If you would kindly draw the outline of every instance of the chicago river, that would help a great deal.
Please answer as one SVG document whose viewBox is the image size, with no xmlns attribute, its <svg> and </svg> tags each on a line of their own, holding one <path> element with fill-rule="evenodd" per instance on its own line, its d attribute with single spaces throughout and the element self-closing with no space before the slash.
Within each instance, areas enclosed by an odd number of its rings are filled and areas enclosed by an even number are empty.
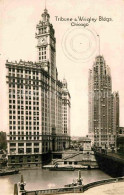
<svg viewBox="0 0 124 195">
<path fill-rule="evenodd" d="M 65 184 L 68 184 L 73 182 L 73 180 L 76 180 L 78 176 L 78 171 L 53 171 L 38 169 L 34 169 L 36 170 L 24 170 L 20 172 L 22 173 L 20 174 L 15 175 L 3 176 L 5 177 L 0 177 L 0 194 L 3 195 L 13 195 L 14 188 L 14 184 L 20 182 L 20 180 L 21 174 L 23 174 L 26 185 L 25 189 L 28 190 L 32 190 L 47 189 L 51 188 L 64 187 Z M 84 185 L 85 184 L 99 180 L 111 178 L 110 176 L 99 170 L 82 170 L 81 172 L 83 180 Z"/>
</svg>

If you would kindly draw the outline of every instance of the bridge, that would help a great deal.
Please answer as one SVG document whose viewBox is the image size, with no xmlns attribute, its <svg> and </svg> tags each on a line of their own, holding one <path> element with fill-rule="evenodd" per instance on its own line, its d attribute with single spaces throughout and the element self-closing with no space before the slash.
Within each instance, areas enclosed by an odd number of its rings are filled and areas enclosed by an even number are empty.
<svg viewBox="0 0 124 195">
<path fill-rule="evenodd" d="M 120 177 L 124 176 L 124 154 L 114 153 L 106 153 L 106 151 L 102 151 L 102 152 L 95 151 L 95 155 L 98 165 L 100 169 L 113 177 Z"/>
<path fill-rule="evenodd" d="M 78 181 L 78 185 L 74 186 L 70 185 L 69 187 L 58 188 L 54 189 L 38 190 L 30 191 L 25 190 L 25 186 L 26 184 L 23 179 L 23 177 L 21 174 L 21 182 L 17 184 L 14 185 L 14 195 L 43 195 L 47 194 L 45 195 L 59 194 L 63 194 L 74 193 L 72 194 L 79 193 L 83 193 L 89 189 L 95 187 L 102 185 L 116 183 L 124 182 L 124 177 L 121 177 L 109 179 L 102 180 L 94 182 L 84 185 L 79 181 L 82 181 L 81 176 L 79 173 L 79 177 L 77 181 Z"/>
</svg>

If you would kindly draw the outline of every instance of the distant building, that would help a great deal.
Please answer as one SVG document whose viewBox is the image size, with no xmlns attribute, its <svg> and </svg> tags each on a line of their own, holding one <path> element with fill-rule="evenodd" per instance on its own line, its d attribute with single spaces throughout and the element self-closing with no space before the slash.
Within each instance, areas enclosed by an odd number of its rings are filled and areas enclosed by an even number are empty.
<svg viewBox="0 0 124 195">
<path fill-rule="evenodd" d="M 71 99 L 69 91 L 67 86 L 67 82 L 64 78 L 62 84 L 63 84 L 62 91 L 62 118 L 63 118 L 62 122 L 63 130 L 63 134 L 71 136 L 70 135 L 70 111 L 71 105 L 70 101 Z"/>
<path fill-rule="evenodd" d="M 91 140 L 87 137 L 80 137 L 78 141 L 80 145 L 80 150 L 82 147 L 83 151 L 91 151 Z"/>
<path fill-rule="evenodd" d="M 118 92 L 116 92 L 112 93 L 112 79 L 109 66 L 106 63 L 103 57 L 104 56 L 97 56 L 94 63 L 92 68 L 89 72 L 89 103 L 88 101 L 89 109 L 89 119 L 88 123 L 89 129 L 89 137 L 94 145 L 100 147 L 116 147 L 116 138 L 118 130 L 119 124 L 119 96 Z"/>
<path fill-rule="evenodd" d="M 84 151 L 84 153 L 88 151 L 91 151 L 91 139 L 86 136 L 87 137 L 79 137 L 73 136 L 71 139 L 71 148 L 75 150 L 76 150 Z"/>
<path fill-rule="evenodd" d="M 58 80 L 58 74 L 56 64 L 56 43 L 55 32 L 53 26 L 50 22 L 50 17 L 47 10 L 45 9 L 42 15 L 42 19 L 37 26 L 37 31 L 35 36 L 38 41 L 37 46 L 37 53 L 38 59 L 36 63 L 30 62 L 31 61 L 26 62 L 21 60 L 19 63 L 6 61 L 7 74 L 8 96 L 9 125 L 8 128 L 9 133 L 8 136 L 8 165 L 29 166 L 41 166 L 42 162 L 48 158 L 48 154 L 53 151 L 59 151 L 65 148 L 69 148 L 70 140 L 70 114 L 70 107 L 69 92 L 65 92 L 66 85 Z M 68 111 L 67 120 L 64 119 L 64 123 L 62 120 L 63 106 L 64 104 Z M 65 125 L 65 120 L 66 122 L 66 131 L 63 131 L 63 122 Z M 66 100 L 63 104 L 63 94 Z"/>
</svg>

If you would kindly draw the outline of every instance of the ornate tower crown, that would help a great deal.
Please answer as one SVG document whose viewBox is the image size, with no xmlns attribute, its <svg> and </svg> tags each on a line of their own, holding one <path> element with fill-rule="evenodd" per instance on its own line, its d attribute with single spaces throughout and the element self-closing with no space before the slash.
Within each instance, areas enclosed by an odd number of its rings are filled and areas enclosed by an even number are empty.
<svg viewBox="0 0 124 195">
<path fill-rule="evenodd" d="M 47 9 L 45 7 L 44 12 L 41 16 L 42 16 L 42 21 L 45 22 L 49 22 L 50 16 L 48 13 Z"/>
</svg>

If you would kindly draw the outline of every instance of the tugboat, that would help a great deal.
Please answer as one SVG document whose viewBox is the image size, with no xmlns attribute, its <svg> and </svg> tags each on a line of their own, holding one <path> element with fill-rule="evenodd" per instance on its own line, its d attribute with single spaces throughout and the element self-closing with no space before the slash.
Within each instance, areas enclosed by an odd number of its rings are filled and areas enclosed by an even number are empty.
<svg viewBox="0 0 124 195">
<path fill-rule="evenodd" d="M 0 176 L 11 175 L 20 173 L 19 172 L 19 170 L 9 169 L 11 170 L 7 169 L 4 169 L 0 170 Z"/>
<path fill-rule="evenodd" d="M 78 178 L 76 182 L 73 181 L 73 183 L 65 185 L 63 186 L 66 187 L 72 187 L 79 186 L 83 186 L 83 182 L 82 184 L 83 179 L 81 177 L 81 171 L 79 171 L 78 174 Z"/>
</svg>

